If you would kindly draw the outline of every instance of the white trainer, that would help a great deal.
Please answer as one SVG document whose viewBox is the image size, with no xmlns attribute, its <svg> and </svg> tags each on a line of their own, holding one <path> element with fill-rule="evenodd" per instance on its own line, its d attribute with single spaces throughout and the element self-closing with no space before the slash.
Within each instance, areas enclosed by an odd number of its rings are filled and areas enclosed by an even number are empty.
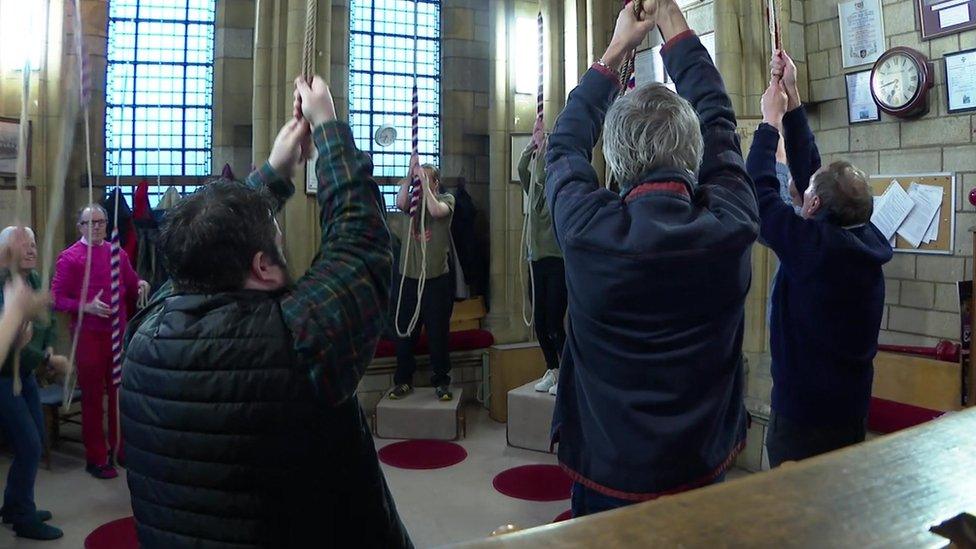
<svg viewBox="0 0 976 549">
<path fill-rule="evenodd" d="M 540 392 L 545 392 L 550 391 L 553 386 L 555 386 L 558 380 L 558 369 L 548 369 L 543 377 L 534 387 L 535 391 Z"/>
<path fill-rule="evenodd" d="M 558 384 L 553 384 L 550 388 L 548 392 L 550 395 L 555 396 L 557 395 L 557 388 Z"/>
</svg>

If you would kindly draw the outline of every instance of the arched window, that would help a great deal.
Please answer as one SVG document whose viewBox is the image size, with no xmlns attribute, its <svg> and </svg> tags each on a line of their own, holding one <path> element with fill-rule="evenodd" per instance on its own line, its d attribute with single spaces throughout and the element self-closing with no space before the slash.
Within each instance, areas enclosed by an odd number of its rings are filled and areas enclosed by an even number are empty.
<svg viewBox="0 0 976 549">
<path fill-rule="evenodd" d="M 418 83 L 419 123 L 419 153 L 421 163 L 440 164 L 440 0 L 352 0 L 350 16 L 350 53 L 349 100 L 350 124 L 358 147 L 372 156 L 375 176 L 379 178 L 400 178 L 406 176 L 411 152 L 411 96 L 415 75 Z M 397 130 L 397 140 L 388 147 L 381 147 L 374 140 L 375 131 L 386 124 Z M 396 185 L 381 185 L 388 208 L 395 204 Z"/>
<path fill-rule="evenodd" d="M 109 4 L 105 128 L 105 174 L 112 176 L 203 176 L 211 174 L 214 37 L 216 0 L 112 0 Z"/>
</svg>

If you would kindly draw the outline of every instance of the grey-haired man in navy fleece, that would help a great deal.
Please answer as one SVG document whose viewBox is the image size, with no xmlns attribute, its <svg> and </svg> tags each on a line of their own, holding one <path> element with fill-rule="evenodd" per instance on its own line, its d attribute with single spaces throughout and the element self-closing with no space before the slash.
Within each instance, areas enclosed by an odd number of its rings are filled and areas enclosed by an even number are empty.
<svg viewBox="0 0 976 549">
<path fill-rule="evenodd" d="M 741 353 L 745 299 L 752 279 L 750 251 L 759 227 L 755 190 L 746 172 L 736 131 L 735 115 L 721 77 L 705 48 L 689 27 L 674 0 L 644 1 L 641 17 L 628 5 L 620 13 L 613 39 L 603 58 L 584 75 L 557 121 L 549 141 L 546 191 L 556 237 L 565 259 L 569 318 L 552 434 L 559 443 L 559 460 L 574 480 L 572 510 L 577 517 L 720 481 L 744 442 L 746 420 Z M 664 64 L 676 83 L 677 95 L 659 83 L 644 85 L 619 98 L 619 69 L 626 54 L 641 42 L 656 23 L 667 42 L 662 48 Z M 590 163 L 592 148 L 603 130 L 604 154 L 621 194 L 604 189 Z"/>
</svg>

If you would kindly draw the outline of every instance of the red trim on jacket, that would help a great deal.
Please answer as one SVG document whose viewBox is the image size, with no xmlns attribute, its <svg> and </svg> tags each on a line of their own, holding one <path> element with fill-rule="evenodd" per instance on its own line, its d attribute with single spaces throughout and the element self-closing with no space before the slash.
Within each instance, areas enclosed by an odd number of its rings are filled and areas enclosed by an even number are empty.
<svg viewBox="0 0 976 549">
<path fill-rule="evenodd" d="M 619 86 L 619 75 L 604 65 L 594 62 L 591 66 L 591 68 L 599 72 L 611 80 Z"/>
<path fill-rule="evenodd" d="M 661 52 L 663 53 L 672 47 L 677 43 L 686 38 L 695 35 L 695 30 L 689 29 L 678 34 L 673 37 L 665 43 L 662 47 Z"/>
<path fill-rule="evenodd" d="M 633 188 L 626 196 L 625 202 L 629 202 L 638 197 L 653 192 L 667 192 L 679 194 L 690 199 L 690 195 L 686 185 L 680 182 L 650 182 L 641 184 Z"/>
<path fill-rule="evenodd" d="M 618 499 L 641 502 L 656 499 L 660 497 L 685 492 L 711 484 L 714 480 L 727 470 L 738 455 L 745 447 L 746 442 L 744 440 L 735 447 L 724 461 L 705 477 L 668 490 L 652 493 L 634 493 L 621 491 L 601 485 L 581 475 L 561 462 L 560 467 L 570 476 L 572 480 L 600 493 Z"/>
</svg>

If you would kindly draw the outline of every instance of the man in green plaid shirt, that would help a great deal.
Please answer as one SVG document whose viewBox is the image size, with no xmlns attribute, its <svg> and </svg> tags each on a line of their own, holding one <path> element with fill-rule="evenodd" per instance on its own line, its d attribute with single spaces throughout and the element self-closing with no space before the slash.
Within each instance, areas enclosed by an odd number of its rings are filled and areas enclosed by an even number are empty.
<svg viewBox="0 0 976 549">
<path fill-rule="evenodd" d="M 173 281 L 132 321 L 123 372 L 121 403 L 130 491 L 140 544 L 144 547 L 412 547 L 381 472 L 370 432 L 355 393 L 377 345 L 389 303 L 392 257 L 384 208 L 368 156 L 357 150 L 348 124 L 337 121 L 329 88 L 316 76 L 311 86 L 296 80 L 295 117 L 280 132 L 267 163 L 242 183 L 222 179 L 207 185 L 169 211 L 159 236 L 164 262 Z M 294 192 L 290 171 L 310 145 L 309 133 L 318 153 L 316 164 L 321 232 L 320 249 L 310 269 L 295 283 L 290 282 L 282 250 L 282 236 L 273 216 Z"/>
</svg>

